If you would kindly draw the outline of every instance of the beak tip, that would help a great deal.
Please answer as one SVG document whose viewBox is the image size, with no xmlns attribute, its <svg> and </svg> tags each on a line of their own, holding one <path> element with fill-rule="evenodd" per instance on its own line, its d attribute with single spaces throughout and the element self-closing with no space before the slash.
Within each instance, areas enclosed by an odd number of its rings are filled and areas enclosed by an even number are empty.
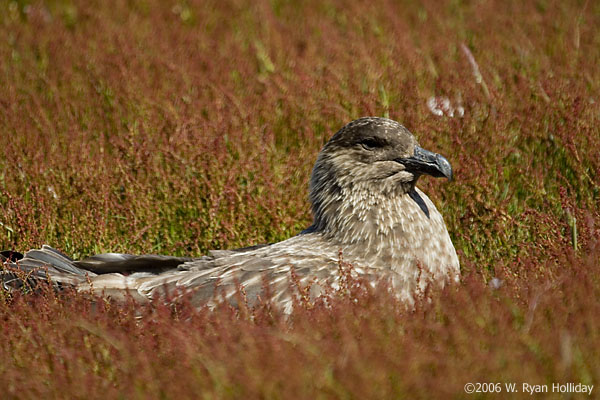
<svg viewBox="0 0 600 400">
<path fill-rule="evenodd" d="M 437 158 L 437 162 L 440 171 L 443 175 L 445 177 L 450 181 L 454 180 L 453 179 L 453 174 L 452 167 L 448 160 L 444 157 L 438 154 L 436 158 Z"/>
</svg>

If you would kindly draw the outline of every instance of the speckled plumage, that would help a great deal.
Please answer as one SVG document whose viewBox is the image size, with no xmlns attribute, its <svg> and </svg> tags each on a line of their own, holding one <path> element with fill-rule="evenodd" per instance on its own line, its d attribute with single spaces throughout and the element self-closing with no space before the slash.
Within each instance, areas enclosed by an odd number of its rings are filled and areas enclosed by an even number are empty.
<svg viewBox="0 0 600 400">
<path fill-rule="evenodd" d="M 346 125 L 332 137 L 320 152 L 311 176 L 310 192 L 314 221 L 310 227 L 296 236 L 278 243 L 228 251 L 214 251 L 201 258 L 181 258 L 149 255 L 139 256 L 112 254 L 99 255 L 80 261 L 74 261 L 46 246 L 42 250 L 30 251 L 15 266 L 29 271 L 42 264 L 49 265 L 48 273 L 53 281 L 75 286 L 79 290 L 92 290 L 114 296 L 121 296 L 126 292 L 138 299 L 151 299 L 166 288 L 186 287 L 193 290 L 195 300 L 199 304 L 213 301 L 217 283 L 231 301 L 238 282 L 243 286 L 251 304 L 260 294 L 266 278 L 270 284 L 274 302 L 287 310 L 291 305 L 290 275 L 292 268 L 301 283 L 314 282 L 311 296 L 317 296 L 323 287 L 337 284 L 340 251 L 345 262 L 351 264 L 355 273 L 374 281 L 380 278 L 389 279 L 397 296 L 409 303 L 413 301 L 415 291 L 434 281 L 442 283 L 449 279 L 458 280 L 459 262 L 441 215 L 429 198 L 415 186 L 420 174 L 451 177 L 451 167 L 443 157 L 420 148 L 412 134 L 400 124 L 389 119 L 368 117 L 356 120 Z M 15 282 L 14 275 L 4 274 L 4 287 L 11 288 Z M 35 274 L 45 278 L 45 273 L 38 269 Z M 119 272 L 143 271 L 127 275 Z"/>
</svg>

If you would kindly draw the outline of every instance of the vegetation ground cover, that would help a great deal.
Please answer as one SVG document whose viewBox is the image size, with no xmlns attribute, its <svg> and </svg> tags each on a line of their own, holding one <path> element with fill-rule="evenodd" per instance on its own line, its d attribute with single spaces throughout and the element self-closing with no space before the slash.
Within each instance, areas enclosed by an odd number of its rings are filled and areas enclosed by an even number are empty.
<svg viewBox="0 0 600 400">
<path fill-rule="evenodd" d="M 321 146 L 340 126 L 363 115 L 388 116 L 405 124 L 425 147 L 445 155 L 453 165 L 456 179 L 450 183 L 424 178 L 419 183 L 441 210 L 462 262 L 462 283 L 426 294 L 415 309 L 407 310 L 381 291 L 372 291 L 359 284 L 339 293 L 332 307 L 301 302 L 289 321 L 267 306 L 254 310 L 193 310 L 183 302 L 176 307 L 121 305 L 72 293 L 17 296 L 0 295 L 0 385 L 7 398 L 173 398 L 178 397 L 249 398 L 499 398 L 497 394 L 466 394 L 462 388 L 469 382 L 549 384 L 567 382 L 600 385 L 600 244 L 600 89 L 600 4 L 592 1 L 278 1 L 7 1 L 0 4 L 0 248 L 24 250 L 48 243 L 76 258 L 107 251 L 197 256 L 210 250 L 283 240 L 311 224 L 307 190 L 311 167 Z"/>
</svg>

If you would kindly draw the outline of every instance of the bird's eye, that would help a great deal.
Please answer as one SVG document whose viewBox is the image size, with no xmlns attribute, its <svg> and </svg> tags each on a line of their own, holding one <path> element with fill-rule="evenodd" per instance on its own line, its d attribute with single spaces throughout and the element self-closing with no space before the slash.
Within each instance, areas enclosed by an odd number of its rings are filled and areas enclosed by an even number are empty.
<svg viewBox="0 0 600 400">
<path fill-rule="evenodd" d="M 381 140 L 377 138 L 367 138 L 360 142 L 361 146 L 367 150 L 374 150 L 378 148 L 384 147 L 386 145 L 385 141 Z"/>
</svg>

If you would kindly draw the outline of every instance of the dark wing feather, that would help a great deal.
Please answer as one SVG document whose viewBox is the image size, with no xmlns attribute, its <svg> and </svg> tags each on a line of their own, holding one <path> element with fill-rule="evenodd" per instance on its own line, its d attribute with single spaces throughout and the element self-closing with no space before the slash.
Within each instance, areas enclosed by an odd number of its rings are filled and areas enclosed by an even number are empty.
<svg viewBox="0 0 600 400">
<path fill-rule="evenodd" d="M 136 255 L 113 253 L 106 253 L 89 257 L 80 261 L 75 261 L 74 264 L 78 267 L 100 274 L 119 272 L 125 272 L 129 273 L 138 272 L 146 272 L 159 273 L 167 270 L 176 268 L 185 262 L 193 260 L 193 258 L 183 257 L 175 257 L 159 255 Z"/>
</svg>

